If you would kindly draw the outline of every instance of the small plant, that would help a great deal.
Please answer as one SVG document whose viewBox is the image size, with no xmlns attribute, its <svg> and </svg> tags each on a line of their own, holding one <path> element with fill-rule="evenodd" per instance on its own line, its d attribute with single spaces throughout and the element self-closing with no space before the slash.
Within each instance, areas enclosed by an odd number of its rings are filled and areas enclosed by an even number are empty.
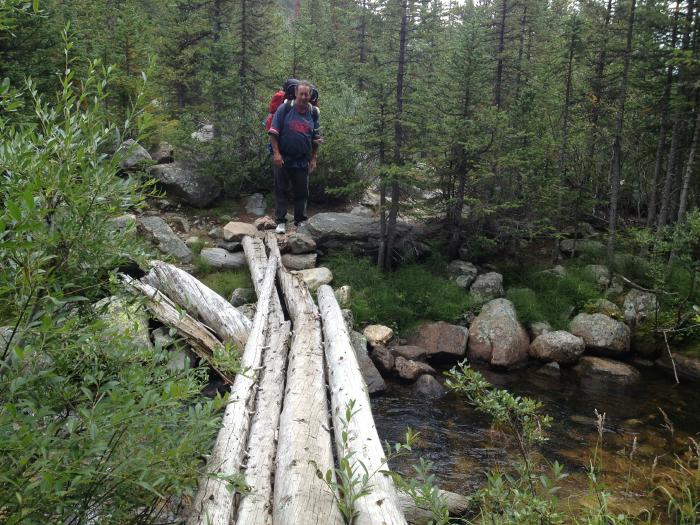
<svg viewBox="0 0 700 525">
<path fill-rule="evenodd" d="M 425 509 L 429 511 L 432 517 L 427 525 L 445 525 L 451 522 L 447 503 L 445 499 L 437 488 L 434 475 L 430 473 L 433 469 L 432 463 L 421 457 L 418 465 L 412 465 L 416 475 L 410 478 L 405 478 L 397 474 L 392 474 L 397 488 L 410 496 L 418 508 Z"/>
<path fill-rule="evenodd" d="M 252 288 L 252 282 L 249 274 L 247 270 L 241 270 L 239 271 L 218 271 L 206 274 L 200 278 L 203 283 L 223 297 L 228 300 L 235 289 L 240 288 Z"/>
</svg>

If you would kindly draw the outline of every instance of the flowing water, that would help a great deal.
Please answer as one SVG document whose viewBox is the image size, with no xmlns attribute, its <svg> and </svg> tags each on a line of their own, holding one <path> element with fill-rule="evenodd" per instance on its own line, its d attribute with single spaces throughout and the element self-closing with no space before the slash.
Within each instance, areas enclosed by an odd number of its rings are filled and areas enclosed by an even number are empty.
<svg viewBox="0 0 700 525">
<path fill-rule="evenodd" d="M 649 492 L 656 481 L 661 482 L 674 465 L 675 458 L 687 454 L 689 438 L 700 440 L 700 387 L 687 381 L 675 386 L 672 379 L 654 369 L 641 370 L 644 379 L 637 385 L 624 387 L 610 383 L 595 383 L 588 380 L 579 381 L 571 371 L 563 370 L 560 379 L 541 375 L 533 367 L 517 371 L 500 374 L 484 368 L 480 370 L 491 383 L 519 395 L 535 398 L 544 404 L 544 411 L 553 417 L 548 442 L 540 447 L 536 459 L 539 469 L 556 460 L 563 464 L 569 476 L 563 483 L 560 499 L 571 502 L 573 507 L 585 501 L 589 493 L 586 471 L 598 440 L 595 410 L 605 414 L 602 448 L 598 457 L 602 460 L 603 480 L 610 492 L 612 507 L 634 514 L 659 503 L 652 501 Z M 388 391 L 371 400 L 380 437 L 390 442 L 402 441 L 407 425 L 421 434 L 413 455 L 400 458 L 391 467 L 409 476 L 418 457 L 431 460 L 439 487 L 468 495 L 484 483 L 486 472 L 495 468 L 508 469 L 517 462 L 518 452 L 503 434 L 493 429 L 488 418 L 472 409 L 458 395 L 450 394 L 437 401 L 430 401 L 413 394 L 409 386 L 392 384 Z M 629 456 L 635 437 L 638 441 L 631 461 Z"/>
</svg>

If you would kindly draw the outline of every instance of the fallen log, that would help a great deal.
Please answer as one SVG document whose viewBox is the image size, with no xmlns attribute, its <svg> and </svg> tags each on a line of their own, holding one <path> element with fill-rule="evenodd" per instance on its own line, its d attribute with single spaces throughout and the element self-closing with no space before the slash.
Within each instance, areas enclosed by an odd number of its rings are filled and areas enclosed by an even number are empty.
<svg viewBox="0 0 700 525">
<path fill-rule="evenodd" d="M 357 361 L 340 307 L 330 286 L 322 284 L 317 292 L 325 342 L 325 351 L 330 393 L 333 424 L 337 455 L 341 457 L 349 457 L 358 467 L 359 472 L 367 471 L 369 477 L 365 495 L 356 499 L 354 511 L 358 513 L 353 523 L 360 525 L 390 525 L 407 523 L 399 504 L 397 491 L 392 479 L 381 471 L 388 470 L 387 460 L 372 415 L 368 392 Z M 347 420 L 347 411 L 352 411 L 352 416 Z"/>
<path fill-rule="evenodd" d="M 256 293 L 259 294 L 264 277 L 264 273 L 267 262 L 267 257 L 264 243 L 260 238 L 248 236 L 244 236 L 242 242 L 251 277 Z M 284 321 L 284 317 L 279 296 L 276 290 L 273 290 L 271 301 L 271 305 L 270 320 L 278 325 Z"/>
<path fill-rule="evenodd" d="M 174 328 L 198 356 L 206 361 L 217 374 L 228 384 L 233 384 L 234 378 L 233 374 L 222 371 L 213 363 L 213 356 L 215 351 L 224 346 L 207 327 L 186 313 L 181 314 L 174 303 L 170 299 L 153 287 L 147 284 L 120 273 L 121 280 L 129 290 L 146 298 L 146 305 L 156 318 L 166 325 Z"/>
<path fill-rule="evenodd" d="M 433 518 L 432 513 L 428 510 L 417 506 L 412 498 L 404 492 L 400 491 L 398 493 L 400 507 L 410 525 L 428 525 Z M 440 495 L 445 501 L 450 516 L 460 517 L 466 515 L 469 510 L 468 500 L 465 496 L 452 492 L 438 489 Z"/>
<path fill-rule="evenodd" d="M 222 420 L 222 425 L 207 464 L 205 476 L 200 480 L 199 488 L 194 500 L 191 513 L 187 523 L 191 525 L 228 525 L 233 515 L 233 494 L 229 487 L 231 477 L 240 473 L 250 424 L 250 411 L 255 398 L 256 382 L 255 374 L 260 366 L 267 329 L 271 293 L 274 287 L 275 272 L 279 259 L 273 256 L 268 263 L 255 317 L 241 360 L 244 373 L 238 373 L 231 389 L 229 401 Z"/>
<path fill-rule="evenodd" d="M 240 312 L 223 298 L 188 273 L 172 265 L 159 261 L 151 261 L 152 270 L 141 280 L 160 291 L 183 308 L 192 313 L 206 324 L 226 342 L 234 343 L 239 350 L 244 349 L 251 327 L 251 322 Z"/>
<path fill-rule="evenodd" d="M 307 525 L 312 524 L 339 525 L 343 523 L 333 492 L 316 474 L 317 469 L 324 473 L 334 467 L 328 416 L 320 325 L 318 311 L 306 286 L 301 280 L 290 274 L 279 265 L 278 276 L 283 297 L 294 326 L 294 334 L 289 355 L 284 403 L 280 419 L 273 501 L 273 523 L 281 525 Z M 280 256 L 275 235 L 270 232 L 266 238 L 271 257 Z"/>
<path fill-rule="evenodd" d="M 245 480 L 251 491 L 249 494 L 244 495 L 239 505 L 236 523 L 243 525 L 272 525 L 273 482 L 274 468 L 276 453 L 277 432 L 282 406 L 285 380 L 284 379 L 289 346 L 290 322 L 287 322 L 270 334 L 270 341 L 264 357 L 264 368 L 261 376 L 256 403 L 256 410 L 252 420 L 247 449 L 247 464 L 245 472 Z"/>
</svg>

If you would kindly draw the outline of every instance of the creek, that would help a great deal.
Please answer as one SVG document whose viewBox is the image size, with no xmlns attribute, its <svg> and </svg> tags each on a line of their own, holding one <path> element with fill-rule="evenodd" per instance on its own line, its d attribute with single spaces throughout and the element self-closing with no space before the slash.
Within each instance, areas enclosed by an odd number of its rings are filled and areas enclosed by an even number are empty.
<svg viewBox="0 0 700 525">
<path fill-rule="evenodd" d="M 572 371 L 563 370 L 560 378 L 540 375 L 534 367 L 505 373 L 478 369 L 492 384 L 518 395 L 528 396 L 543 402 L 544 411 L 554 418 L 547 442 L 538 448 L 535 458 L 539 470 L 546 470 L 547 464 L 557 460 L 569 475 L 562 483 L 559 500 L 568 501 L 573 509 L 590 498 L 586 470 L 599 438 L 594 409 L 606 415 L 603 431 L 601 453 L 603 481 L 610 492 L 610 508 L 636 515 L 644 508 L 659 507 L 658 497 L 649 493 L 655 482 L 673 471 L 675 457 L 687 454 L 689 438 L 700 439 L 700 391 L 695 384 L 685 381 L 675 386 L 672 378 L 653 368 L 642 370 L 643 378 L 639 384 L 632 386 L 578 380 Z M 437 483 L 441 488 L 468 495 L 485 483 L 485 472 L 495 469 L 509 470 L 516 464 L 519 454 L 502 433 L 493 429 L 488 418 L 470 407 L 460 396 L 450 393 L 438 400 L 427 400 L 413 393 L 409 385 L 391 384 L 386 392 L 371 401 L 380 438 L 392 442 L 402 441 L 407 426 L 421 434 L 412 454 L 395 460 L 391 466 L 402 474 L 411 475 L 420 456 L 433 463 Z M 636 452 L 630 461 L 630 451 L 636 436 Z"/>
</svg>

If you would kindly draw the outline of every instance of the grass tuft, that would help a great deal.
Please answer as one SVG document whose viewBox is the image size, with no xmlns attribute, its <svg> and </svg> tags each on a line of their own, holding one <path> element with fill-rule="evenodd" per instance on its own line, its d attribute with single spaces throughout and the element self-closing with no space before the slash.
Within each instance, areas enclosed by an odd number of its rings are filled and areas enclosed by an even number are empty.
<svg viewBox="0 0 700 525">
<path fill-rule="evenodd" d="M 246 270 L 243 269 L 235 271 L 220 271 L 209 273 L 199 278 L 207 286 L 223 297 L 228 300 L 233 292 L 237 288 L 251 288 L 253 287 L 249 272 Z"/>
</svg>

